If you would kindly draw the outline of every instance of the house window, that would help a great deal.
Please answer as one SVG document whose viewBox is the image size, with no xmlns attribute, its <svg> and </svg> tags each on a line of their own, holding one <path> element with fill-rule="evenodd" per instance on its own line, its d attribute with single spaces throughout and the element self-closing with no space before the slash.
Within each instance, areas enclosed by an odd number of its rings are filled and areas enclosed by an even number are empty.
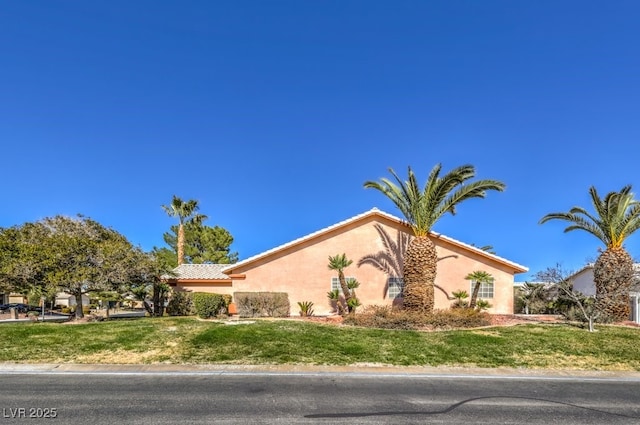
<svg viewBox="0 0 640 425">
<path fill-rule="evenodd" d="M 489 283 L 481 283 L 479 289 L 477 299 L 486 299 L 494 297 L 494 286 L 493 282 Z M 471 281 L 470 295 L 472 294 L 475 287 L 478 283 L 475 281 Z"/>
<path fill-rule="evenodd" d="M 388 298 L 393 299 L 402 298 L 403 296 L 404 283 L 403 278 L 397 277 L 388 277 Z"/>
<path fill-rule="evenodd" d="M 336 290 L 340 290 L 342 293 L 340 284 L 339 279 L 338 277 L 332 277 L 331 284 L 331 289 L 332 291 Z M 345 281 L 347 282 L 351 279 L 355 280 L 355 278 L 353 277 L 345 277 Z"/>
</svg>

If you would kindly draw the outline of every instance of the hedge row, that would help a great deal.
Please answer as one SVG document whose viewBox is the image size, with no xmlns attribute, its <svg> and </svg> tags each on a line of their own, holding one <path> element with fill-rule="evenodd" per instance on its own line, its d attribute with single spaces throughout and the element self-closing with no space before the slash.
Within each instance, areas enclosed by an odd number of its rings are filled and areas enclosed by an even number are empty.
<svg viewBox="0 0 640 425">
<path fill-rule="evenodd" d="M 490 325 L 490 321 L 488 313 L 484 312 L 480 312 L 474 309 L 461 309 L 437 310 L 429 314 L 401 310 L 388 306 L 369 306 L 357 315 L 349 315 L 345 318 L 343 323 L 351 325 L 374 328 L 393 329 L 422 329 L 443 330 L 478 327 Z"/>
<path fill-rule="evenodd" d="M 287 293 L 277 292 L 235 292 L 234 297 L 237 310 L 240 317 L 288 317 L 290 313 L 290 305 Z"/>
<path fill-rule="evenodd" d="M 180 291 L 175 291 L 172 295 L 171 299 L 168 304 L 167 309 L 168 314 L 174 316 L 181 316 L 196 315 L 202 318 L 210 318 L 228 314 L 228 307 L 231 301 L 231 296 L 224 294 Z"/>
</svg>

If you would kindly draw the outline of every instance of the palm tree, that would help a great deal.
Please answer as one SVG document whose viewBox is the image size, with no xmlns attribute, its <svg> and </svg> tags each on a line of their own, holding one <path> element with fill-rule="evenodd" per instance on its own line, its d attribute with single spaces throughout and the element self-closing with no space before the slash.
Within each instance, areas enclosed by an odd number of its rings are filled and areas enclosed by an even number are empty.
<svg viewBox="0 0 640 425">
<path fill-rule="evenodd" d="M 471 165 L 460 166 L 440 177 L 441 164 L 437 164 L 431 171 L 422 191 L 412 170 L 408 166 L 408 180 L 403 182 L 391 168 L 389 170 L 396 182 L 383 178 L 378 182 L 370 181 L 364 182 L 364 187 L 376 189 L 389 198 L 402 213 L 413 231 L 415 237 L 411 240 L 405 256 L 403 269 L 404 289 L 404 306 L 408 309 L 430 313 L 434 307 L 434 287 L 437 269 L 437 255 L 435 245 L 428 236 L 436 222 L 447 213 L 455 214 L 457 205 L 468 199 L 485 197 L 488 190 L 502 191 L 505 187 L 504 183 L 494 180 L 481 180 L 469 182 L 475 175 L 475 168 Z"/>
<path fill-rule="evenodd" d="M 191 223 L 196 224 L 200 224 L 208 217 L 205 215 L 196 213 L 199 210 L 198 201 L 194 200 L 184 201 L 175 195 L 174 195 L 170 205 L 163 205 L 162 207 L 169 216 L 178 217 L 179 221 L 177 247 L 178 265 L 183 264 L 184 260 L 185 231 L 184 229 L 185 225 Z"/>
<path fill-rule="evenodd" d="M 634 275 L 633 260 L 623 246 L 624 241 L 632 234 L 640 228 L 640 203 L 634 199 L 631 186 L 627 185 L 618 192 L 610 192 L 602 199 L 593 185 L 589 190 L 595 214 L 589 212 L 581 207 L 573 207 L 566 213 L 559 212 L 547 214 L 540 220 L 540 224 L 555 219 L 567 221 L 571 223 L 564 231 L 583 230 L 595 236 L 605 245 L 605 250 L 601 252 L 594 266 L 594 280 L 598 302 L 604 313 L 613 320 L 627 320 L 630 312 L 628 298 Z"/>
<path fill-rule="evenodd" d="M 537 301 L 544 301 L 544 298 L 546 290 L 545 284 L 539 283 L 535 283 L 525 282 L 518 292 L 518 297 L 524 305 L 524 314 L 531 314 L 531 306 Z"/>
<path fill-rule="evenodd" d="M 493 276 L 485 271 L 475 271 L 466 275 L 465 279 L 472 281 L 474 285 L 469 304 L 469 308 L 475 308 L 479 291 L 482 284 L 493 284 Z"/>
<path fill-rule="evenodd" d="M 343 252 L 343 254 L 339 254 L 333 257 L 329 256 L 329 260 L 328 269 L 334 270 L 338 272 L 338 277 L 341 288 L 344 296 L 347 309 L 350 314 L 353 309 L 352 302 L 351 300 L 352 294 L 347 281 L 344 275 L 344 269 L 352 264 L 352 260 L 349 260 Z"/>
</svg>

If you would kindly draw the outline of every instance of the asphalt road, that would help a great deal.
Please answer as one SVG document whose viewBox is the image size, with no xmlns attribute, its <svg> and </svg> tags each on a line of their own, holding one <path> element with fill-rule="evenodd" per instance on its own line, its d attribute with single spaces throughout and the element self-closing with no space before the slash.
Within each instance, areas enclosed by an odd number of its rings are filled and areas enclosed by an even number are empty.
<svg viewBox="0 0 640 425">
<path fill-rule="evenodd" d="M 80 424 L 258 424 L 267 423 L 292 424 L 297 423 L 484 424 L 640 424 L 640 380 L 559 378 L 476 376 L 374 375 L 330 373 L 151 373 L 66 374 L 36 373 L 32 374 L 11 373 L 2 375 L 0 386 L 0 424 L 37 423 Z"/>
</svg>

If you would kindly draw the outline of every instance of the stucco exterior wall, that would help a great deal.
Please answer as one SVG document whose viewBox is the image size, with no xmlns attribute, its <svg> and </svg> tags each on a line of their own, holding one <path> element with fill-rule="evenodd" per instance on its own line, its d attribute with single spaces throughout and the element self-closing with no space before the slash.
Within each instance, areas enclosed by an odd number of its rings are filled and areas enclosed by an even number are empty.
<svg viewBox="0 0 640 425">
<path fill-rule="evenodd" d="M 594 271 L 593 267 L 587 267 L 582 270 L 573 276 L 571 279 L 573 286 L 574 291 L 578 291 L 587 296 L 591 296 L 596 294 L 596 290 L 594 282 Z"/>
<path fill-rule="evenodd" d="M 514 277 L 513 270 L 506 266 L 488 259 L 483 255 L 474 253 L 444 241 L 434 238 L 439 259 L 436 284 L 440 286 L 450 295 L 454 291 L 465 290 L 471 295 L 471 282 L 465 279 L 468 274 L 475 271 L 484 271 L 492 275 L 494 279 L 494 297 L 485 299 L 493 306 L 487 311 L 496 314 L 513 314 L 513 287 Z M 448 308 L 452 303 L 443 292 L 435 288 L 435 308 Z"/>
<path fill-rule="evenodd" d="M 245 279 L 234 279 L 232 291 L 272 291 L 288 293 L 291 306 L 291 315 L 298 315 L 297 301 L 313 301 L 315 314 L 330 314 L 332 309 L 326 295 L 331 288 L 331 278 L 338 274 L 328 268 L 328 257 L 343 253 L 354 263 L 345 270 L 345 277 L 355 277 L 361 284 L 356 291 L 363 307 L 370 305 L 390 305 L 393 301 L 387 297 L 386 287 L 388 275 L 370 264 L 357 265 L 360 259 L 386 250 L 374 225 L 379 224 L 392 240 L 396 240 L 399 232 L 407 233 L 411 230 L 403 224 L 372 217 L 340 228 L 245 265 L 233 269 L 232 274 L 243 274 Z M 513 270 L 480 254 L 476 254 L 434 237 L 439 258 L 437 282 L 447 293 L 464 288 L 470 293 L 470 282 L 464 279 L 468 273 L 482 269 L 495 277 L 494 298 L 488 300 L 493 306 L 489 312 L 509 314 L 513 312 Z M 435 306 L 439 309 L 448 308 L 452 303 L 443 292 L 435 289 Z M 225 293 L 220 287 L 209 292 Z M 194 286 L 188 289 L 197 290 Z"/>
</svg>

